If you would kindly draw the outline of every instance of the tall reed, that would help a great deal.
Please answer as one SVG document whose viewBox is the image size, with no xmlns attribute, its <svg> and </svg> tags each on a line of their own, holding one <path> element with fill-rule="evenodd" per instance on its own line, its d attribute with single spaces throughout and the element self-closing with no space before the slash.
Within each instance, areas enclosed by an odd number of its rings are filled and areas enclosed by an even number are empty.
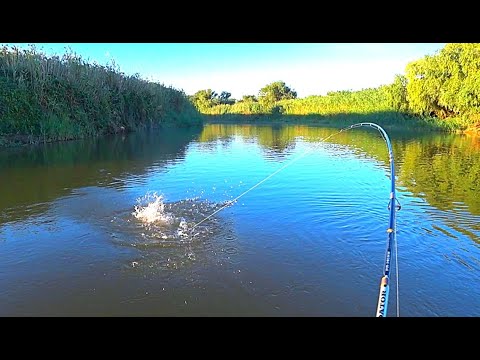
<svg viewBox="0 0 480 360">
<path fill-rule="evenodd" d="M 3 46 L 0 50 L 0 135 L 14 135 L 47 141 L 71 139 L 134 130 L 140 127 L 163 124 L 174 124 L 184 126 L 201 123 L 201 116 L 190 102 L 184 92 L 162 84 L 146 81 L 137 74 L 125 75 L 114 62 L 105 66 L 95 63 L 89 63 L 70 50 L 61 56 L 47 56 L 33 46 L 27 49 Z"/>
</svg>

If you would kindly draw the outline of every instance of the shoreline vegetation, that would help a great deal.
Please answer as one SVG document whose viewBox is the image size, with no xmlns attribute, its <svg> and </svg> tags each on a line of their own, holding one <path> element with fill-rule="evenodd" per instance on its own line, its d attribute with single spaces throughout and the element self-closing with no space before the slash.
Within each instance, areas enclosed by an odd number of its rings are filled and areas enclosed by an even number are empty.
<svg viewBox="0 0 480 360">
<path fill-rule="evenodd" d="M 405 75 L 397 74 L 392 84 L 357 91 L 349 90 L 331 92 L 297 99 L 297 92 L 280 80 L 264 86 L 257 95 L 246 95 L 236 101 L 227 90 L 218 94 L 210 89 L 200 90 L 189 96 L 180 90 L 142 79 L 139 74 L 129 76 L 121 72 L 114 62 L 106 66 L 87 62 L 70 50 L 63 55 L 47 56 L 32 45 L 27 49 L 3 46 L 0 50 L 0 147 L 86 138 L 133 131 L 144 128 L 171 126 L 200 126 L 205 122 L 227 122 L 275 124 L 280 123 L 343 127 L 358 122 L 375 122 L 386 128 L 401 128 L 415 130 L 428 130 L 480 135 L 480 44 L 448 44 L 437 53 L 409 63 L 405 70 Z"/>
<path fill-rule="evenodd" d="M 56 55 L 48 57 L 33 46 L 28 49 L 11 48 L 4 46 L 0 51 L 0 147 L 86 138 L 133 131 L 142 128 L 165 126 L 189 126 L 202 124 L 202 117 L 189 100 L 186 94 L 179 90 L 141 79 L 139 74 L 128 76 L 121 72 L 114 62 L 110 65 L 90 64 L 71 51 L 60 57 Z"/>
<path fill-rule="evenodd" d="M 317 95 L 297 99 L 297 93 L 282 81 L 273 82 L 260 89 L 258 95 L 247 95 L 238 100 L 231 99 L 228 91 L 222 91 L 219 95 L 210 89 L 201 90 L 189 97 L 208 122 L 258 122 L 265 122 L 269 116 L 272 122 L 284 122 L 318 124 L 324 124 L 337 127 L 351 124 L 354 119 L 362 121 L 373 121 L 383 126 L 403 126 L 414 129 L 419 128 L 439 131 L 480 135 L 480 44 L 448 44 L 434 55 L 410 62 L 405 68 L 406 75 L 397 74 L 392 84 L 355 91 L 351 90 L 330 92 L 323 96 Z"/>
</svg>

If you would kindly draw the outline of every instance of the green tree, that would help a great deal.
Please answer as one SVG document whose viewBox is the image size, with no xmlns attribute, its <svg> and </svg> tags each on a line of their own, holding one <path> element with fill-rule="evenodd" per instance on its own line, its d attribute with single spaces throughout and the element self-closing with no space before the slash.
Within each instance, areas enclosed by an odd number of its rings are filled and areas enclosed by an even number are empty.
<svg viewBox="0 0 480 360">
<path fill-rule="evenodd" d="M 231 93 L 226 91 L 222 91 L 220 95 L 218 96 L 218 100 L 219 104 L 225 104 L 230 105 L 235 103 L 235 100 L 230 98 L 231 97 Z"/>
<path fill-rule="evenodd" d="M 394 109 L 401 112 L 407 112 L 409 107 L 408 108 L 407 91 L 407 78 L 403 75 L 396 74 L 393 84 L 385 86 L 385 90 L 388 104 L 390 106 Z"/>
<path fill-rule="evenodd" d="M 216 105 L 219 103 L 217 93 L 214 91 L 210 89 L 204 89 L 206 90 L 201 90 L 197 91 L 194 95 L 190 96 L 190 99 L 195 106 L 201 111 L 203 111 Z"/>
<path fill-rule="evenodd" d="M 262 88 L 259 92 L 259 101 L 262 105 L 267 106 L 272 106 L 278 101 L 283 100 L 294 99 L 297 97 L 297 93 L 289 87 L 282 81 L 277 81 L 272 83 L 271 83 Z"/>
<path fill-rule="evenodd" d="M 442 49 L 438 55 L 438 63 L 440 70 L 444 76 L 442 87 L 439 97 L 439 105 L 456 114 L 460 113 L 469 114 L 478 113 L 480 109 L 480 44 L 458 44 L 448 44 Z"/>
<path fill-rule="evenodd" d="M 441 118 L 449 116 L 464 115 L 474 116 L 480 114 L 480 44 L 447 44 L 441 51 L 432 56 L 427 56 L 422 59 L 409 63 L 406 68 L 407 86 L 407 96 L 410 107 L 415 113 L 435 115 Z"/>
<path fill-rule="evenodd" d="M 444 78 L 437 63 L 439 59 L 433 56 L 426 56 L 425 58 L 409 63 L 406 68 L 407 86 L 407 98 L 409 105 L 413 112 L 425 115 L 438 115 L 442 109 L 439 105 L 438 99 Z"/>
</svg>

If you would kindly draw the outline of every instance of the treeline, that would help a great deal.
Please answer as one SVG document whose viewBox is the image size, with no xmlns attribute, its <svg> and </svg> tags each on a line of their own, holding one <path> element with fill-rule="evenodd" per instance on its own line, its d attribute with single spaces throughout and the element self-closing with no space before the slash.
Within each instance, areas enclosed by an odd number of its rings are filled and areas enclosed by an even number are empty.
<svg viewBox="0 0 480 360">
<path fill-rule="evenodd" d="M 0 49 L 0 146 L 13 138 L 21 142 L 65 140 L 134 130 L 140 127 L 162 124 L 188 125 L 201 122 L 201 116 L 184 93 L 173 88 L 141 79 L 139 75 L 128 76 L 118 70 L 115 64 L 104 66 L 95 63 L 90 64 L 71 51 L 61 56 L 47 56 L 33 46 L 27 49 L 6 46 Z"/>
<path fill-rule="evenodd" d="M 281 112 L 281 108 L 278 104 L 279 100 L 294 99 L 297 97 L 297 93 L 289 87 L 282 81 L 277 81 L 263 87 L 259 92 L 258 97 L 254 95 L 244 95 L 241 100 L 230 99 L 231 93 L 223 91 L 219 97 L 216 92 L 210 89 L 197 91 L 194 95 L 190 96 L 191 101 L 197 108 L 201 112 L 205 114 L 215 115 L 226 114 L 269 114 Z"/>
<path fill-rule="evenodd" d="M 210 89 L 200 91 L 190 97 L 192 101 L 201 113 L 212 115 L 235 114 L 249 115 L 253 114 L 306 115 L 332 115 L 357 113 L 361 114 L 394 110 L 389 94 L 390 88 L 385 86 L 357 91 L 343 91 L 329 92 L 324 96 L 311 96 L 304 98 L 297 98 L 295 91 L 290 89 L 282 80 L 267 85 L 261 89 L 258 96 L 248 95 L 237 101 L 229 98 L 229 103 L 222 102 L 213 97 L 209 98 L 204 95 L 216 93 Z"/>
<path fill-rule="evenodd" d="M 345 113 L 355 113 L 364 114 L 394 111 L 405 115 L 426 118 L 449 130 L 464 129 L 468 127 L 480 126 L 480 44 L 448 44 L 435 54 L 410 63 L 406 67 L 405 75 L 397 74 L 391 84 L 358 91 L 342 91 L 330 92 L 323 96 L 311 96 L 300 99 L 296 99 L 296 92 L 292 90 L 282 81 L 277 81 L 262 88 L 257 97 L 253 95 L 245 96 L 240 100 L 227 103 L 205 101 L 200 104 L 197 97 L 192 96 L 191 100 L 202 113 L 212 115 L 237 114 L 333 115 Z"/>
</svg>

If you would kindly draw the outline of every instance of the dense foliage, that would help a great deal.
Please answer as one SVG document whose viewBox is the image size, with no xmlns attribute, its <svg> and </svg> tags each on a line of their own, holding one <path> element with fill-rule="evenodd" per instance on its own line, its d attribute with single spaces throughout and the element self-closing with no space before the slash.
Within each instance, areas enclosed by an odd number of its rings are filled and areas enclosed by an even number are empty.
<svg viewBox="0 0 480 360">
<path fill-rule="evenodd" d="M 390 113 L 394 111 L 405 115 L 425 118 L 437 127 L 449 130 L 453 130 L 480 127 L 480 44 L 448 44 L 434 55 L 428 55 L 407 65 L 405 75 L 397 74 L 392 84 L 356 91 L 342 91 L 330 92 L 323 96 L 313 96 L 297 99 L 296 92 L 292 90 L 281 80 L 265 86 L 259 91 L 258 100 L 253 95 L 245 96 L 239 101 L 232 104 L 219 104 L 211 103 L 207 106 L 198 107 L 203 113 L 212 115 L 239 114 L 249 115 L 253 114 L 314 115 L 328 116 L 342 114 Z"/>
<path fill-rule="evenodd" d="M 408 106 L 414 113 L 434 115 L 441 118 L 452 116 L 462 116 L 477 117 L 480 113 L 480 44 L 447 44 L 439 53 L 433 56 L 427 56 L 420 60 L 409 63 L 406 69 L 407 85 L 406 83 Z"/>
<path fill-rule="evenodd" d="M 330 92 L 325 96 L 310 96 L 302 99 L 282 101 L 278 103 L 283 107 L 285 114 L 297 114 L 301 115 L 312 114 L 318 114 L 323 115 L 349 113 L 367 113 L 392 110 L 391 106 L 389 106 L 384 88 L 377 88 L 375 89 L 366 89 L 359 91 L 344 91 Z"/>
<path fill-rule="evenodd" d="M 283 100 L 294 99 L 297 97 L 297 93 L 289 87 L 282 81 L 278 81 L 271 83 L 260 89 L 258 98 L 260 103 L 267 107 L 272 106 L 277 102 Z"/>
<path fill-rule="evenodd" d="M 175 89 L 141 79 L 139 75 L 128 76 L 120 72 L 114 64 L 106 66 L 87 63 L 79 56 L 71 52 L 65 54 L 61 57 L 57 56 L 48 57 L 33 47 L 23 50 L 16 48 L 3 47 L 0 51 L 0 146 L 4 137 L 18 137 L 28 142 L 72 139 L 131 130 L 149 125 L 164 124 L 168 123 L 186 125 L 202 121 L 200 116 L 185 94 Z"/>
<path fill-rule="evenodd" d="M 205 90 L 201 90 L 197 91 L 194 95 L 190 96 L 190 99 L 195 106 L 198 110 L 203 112 L 208 111 L 209 108 L 220 105 L 230 105 L 235 103 L 235 100 L 230 98 L 232 94 L 226 91 L 222 91 L 220 95 L 214 91 L 210 89 Z"/>
</svg>

